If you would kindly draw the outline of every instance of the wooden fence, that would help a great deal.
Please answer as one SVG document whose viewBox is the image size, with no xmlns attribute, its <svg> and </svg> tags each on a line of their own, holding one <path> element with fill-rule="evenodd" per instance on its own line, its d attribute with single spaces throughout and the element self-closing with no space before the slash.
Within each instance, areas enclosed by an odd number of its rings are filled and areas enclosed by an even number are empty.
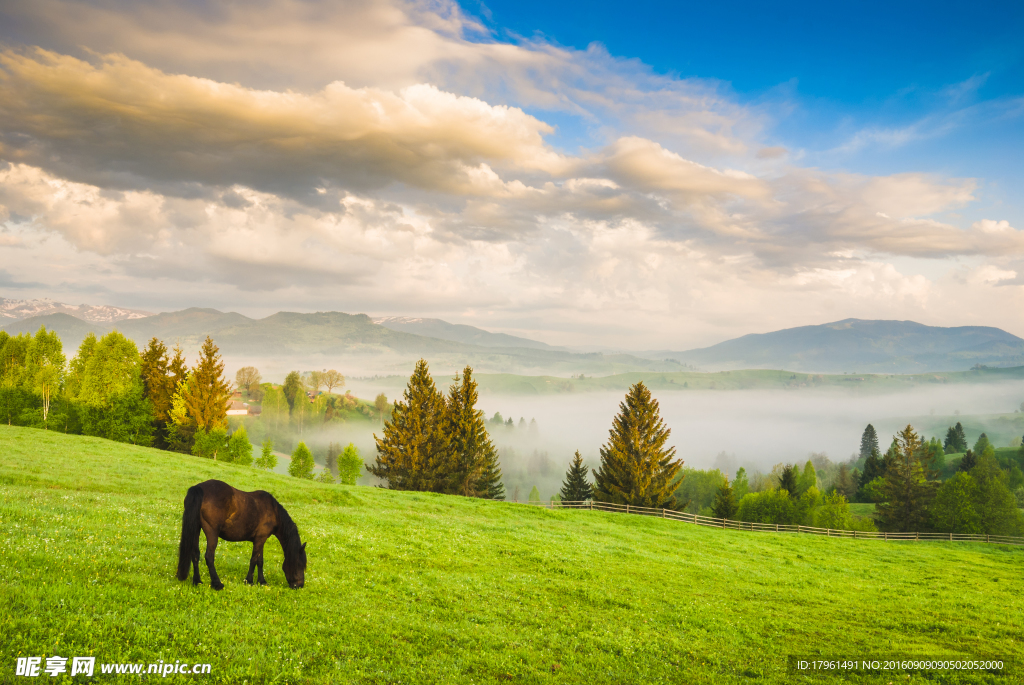
<svg viewBox="0 0 1024 685">
<path fill-rule="evenodd" d="M 759 532 L 792 533 L 800 533 L 834 537 L 861 539 L 874 539 L 890 541 L 969 541 L 1024 546 L 1024 538 L 1017 537 L 981 534 L 872 532 L 821 528 L 796 525 L 753 523 L 708 517 L 671 510 L 641 507 L 589 500 L 582 502 L 572 502 L 526 503 L 535 506 L 541 506 L 546 508 L 581 509 L 641 515 L 673 520 L 702 526 L 726 529 Z"/>
</svg>

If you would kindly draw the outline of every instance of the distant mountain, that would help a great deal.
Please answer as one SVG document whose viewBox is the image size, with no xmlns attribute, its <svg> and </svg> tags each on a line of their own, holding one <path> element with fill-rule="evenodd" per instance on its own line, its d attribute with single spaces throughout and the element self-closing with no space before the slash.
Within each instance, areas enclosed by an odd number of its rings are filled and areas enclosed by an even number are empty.
<svg viewBox="0 0 1024 685">
<path fill-rule="evenodd" d="M 382 317 L 373 319 L 374 323 L 396 331 L 401 331 L 434 338 L 492 348 L 519 348 L 553 350 L 560 349 L 538 341 L 500 333 L 493 333 L 468 325 L 449 323 L 440 319 L 404 317 Z"/>
<path fill-rule="evenodd" d="M 70 305 L 61 303 L 48 299 L 20 300 L 0 298 L 0 323 L 4 323 L 53 314 L 66 314 L 90 322 L 111 322 L 151 316 L 150 312 L 103 305 Z"/>
<path fill-rule="evenodd" d="M 779 369 L 818 373 L 860 372 L 865 373 L 914 373 L 926 371 L 959 371 L 978 365 L 1007 367 L 1024 365 L 1024 340 L 998 328 L 974 326 L 956 327 L 933 327 L 909 321 L 847 319 L 833 323 L 787 329 L 763 334 L 750 334 L 705 348 L 679 352 L 655 351 L 644 355 L 649 357 L 670 358 L 709 371 L 744 369 Z"/>
<path fill-rule="evenodd" d="M 59 334 L 69 358 L 89 332 L 101 335 L 116 328 L 142 347 L 154 336 L 162 340 L 170 347 L 178 343 L 192 359 L 207 335 L 211 336 L 232 368 L 254 363 L 268 378 L 282 376 L 291 369 L 337 368 L 347 374 L 408 373 L 417 359 L 426 357 L 435 376 L 446 375 L 469 364 L 479 372 L 526 374 L 577 374 L 600 375 L 630 371 L 679 371 L 680 365 L 674 361 L 651 360 L 625 354 L 604 355 L 574 353 L 556 349 L 519 346 L 495 347 L 419 335 L 375 324 L 367 315 L 335 312 L 302 313 L 280 312 L 262 319 L 251 319 L 239 313 L 195 308 L 111 323 L 87 322 L 65 314 L 47 314 L 10 323 L 0 329 L 12 334 L 33 333 L 43 325 Z"/>
</svg>

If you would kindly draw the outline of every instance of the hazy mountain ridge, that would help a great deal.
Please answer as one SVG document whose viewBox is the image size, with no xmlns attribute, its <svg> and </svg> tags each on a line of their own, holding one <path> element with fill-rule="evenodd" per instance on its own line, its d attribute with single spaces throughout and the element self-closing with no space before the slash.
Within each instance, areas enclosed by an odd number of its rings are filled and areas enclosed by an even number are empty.
<svg viewBox="0 0 1024 685">
<path fill-rule="evenodd" d="M 69 357 L 89 332 L 101 335 L 116 328 L 142 347 L 154 336 L 171 346 L 179 344 L 193 357 L 207 335 L 212 337 L 231 367 L 254 364 L 270 376 L 281 375 L 291 369 L 330 367 L 342 369 L 346 373 L 409 373 L 418 357 L 427 358 L 436 374 L 448 374 L 469 364 L 480 372 L 531 374 L 610 374 L 630 370 L 666 371 L 679 369 L 677 362 L 656 361 L 623 354 L 611 355 L 575 353 L 554 349 L 480 346 L 398 331 L 374 323 L 368 315 L 333 312 L 302 313 L 280 312 L 262 319 L 251 319 L 239 313 L 195 308 L 113 323 L 85 322 L 62 313 L 33 317 L 5 325 L 1 329 L 11 334 L 34 333 L 42 325 L 59 333 Z"/>
<path fill-rule="evenodd" d="M 485 347 L 504 348 L 520 348 L 569 351 L 564 348 L 552 346 L 542 342 L 502 333 L 495 333 L 464 324 L 453 324 L 439 319 L 414 317 L 380 317 L 372 319 L 373 322 L 393 330 L 406 332 L 424 336 Z"/>
<path fill-rule="evenodd" d="M 12 322 L 34 317 L 60 313 L 69 315 L 88 322 L 111 322 L 152 316 L 151 312 L 104 305 L 90 305 L 86 304 L 72 305 L 56 302 L 47 298 L 30 300 L 20 300 L 4 298 L 0 298 L 0 321 Z"/>
<path fill-rule="evenodd" d="M 647 355 L 671 358 L 710 371 L 744 369 L 779 369 L 817 373 L 918 373 L 928 371 L 956 371 L 970 368 L 976 364 L 1007 367 L 1024 365 L 1024 340 L 998 328 L 981 326 L 937 327 L 906 321 L 846 319 L 826 324 L 800 327 L 761 334 L 750 334 L 708 347 L 681 352 L 655 351 Z"/>
</svg>

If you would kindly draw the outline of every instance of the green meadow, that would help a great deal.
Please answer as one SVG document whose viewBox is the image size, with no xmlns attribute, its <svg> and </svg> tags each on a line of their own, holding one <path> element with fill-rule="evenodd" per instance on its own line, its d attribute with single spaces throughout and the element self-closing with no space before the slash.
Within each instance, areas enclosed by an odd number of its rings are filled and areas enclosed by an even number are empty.
<svg viewBox="0 0 1024 685">
<path fill-rule="evenodd" d="M 35 682 L 14 676 L 17 656 L 95 656 L 98 663 L 180 661 L 211 663 L 209 676 L 167 676 L 166 682 L 231 683 L 767 683 L 824 682 L 830 678 L 788 674 L 787 656 L 906 658 L 930 657 L 999 658 L 1019 664 L 1024 654 L 1023 548 L 967 543 L 902 543 L 724 531 L 653 518 L 584 511 L 558 511 L 457 497 L 321 484 L 193 457 L 83 437 L 8 426 L 0 427 L 0 637 L 0 682 Z M 276 496 L 297 522 L 309 555 L 305 589 L 293 592 L 283 583 L 281 547 L 272 539 L 266 546 L 267 587 L 244 586 L 251 545 L 221 542 L 216 556 L 223 592 L 174 579 L 183 497 L 188 486 L 213 477 L 245 490 L 266 489 Z M 851 682 L 1020 682 L 1018 674 L 955 676 L 847 676 Z M 104 678 L 45 677 L 38 682 L 104 682 Z M 107 682 L 153 682 L 153 677 L 107 676 Z"/>
</svg>

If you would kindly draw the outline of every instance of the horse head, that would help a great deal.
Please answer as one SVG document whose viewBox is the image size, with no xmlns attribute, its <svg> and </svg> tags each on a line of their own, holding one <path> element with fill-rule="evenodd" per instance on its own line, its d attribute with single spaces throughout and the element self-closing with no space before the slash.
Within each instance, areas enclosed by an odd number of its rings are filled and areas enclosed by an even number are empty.
<svg viewBox="0 0 1024 685">
<path fill-rule="evenodd" d="M 301 589 L 304 585 L 304 573 L 307 562 L 306 551 L 305 553 L 306 543 L 304 543 L 292 554 L 286 554 L 284 563 L 282 567 L 289 586 L 293 589 Z"/>
</svg>

